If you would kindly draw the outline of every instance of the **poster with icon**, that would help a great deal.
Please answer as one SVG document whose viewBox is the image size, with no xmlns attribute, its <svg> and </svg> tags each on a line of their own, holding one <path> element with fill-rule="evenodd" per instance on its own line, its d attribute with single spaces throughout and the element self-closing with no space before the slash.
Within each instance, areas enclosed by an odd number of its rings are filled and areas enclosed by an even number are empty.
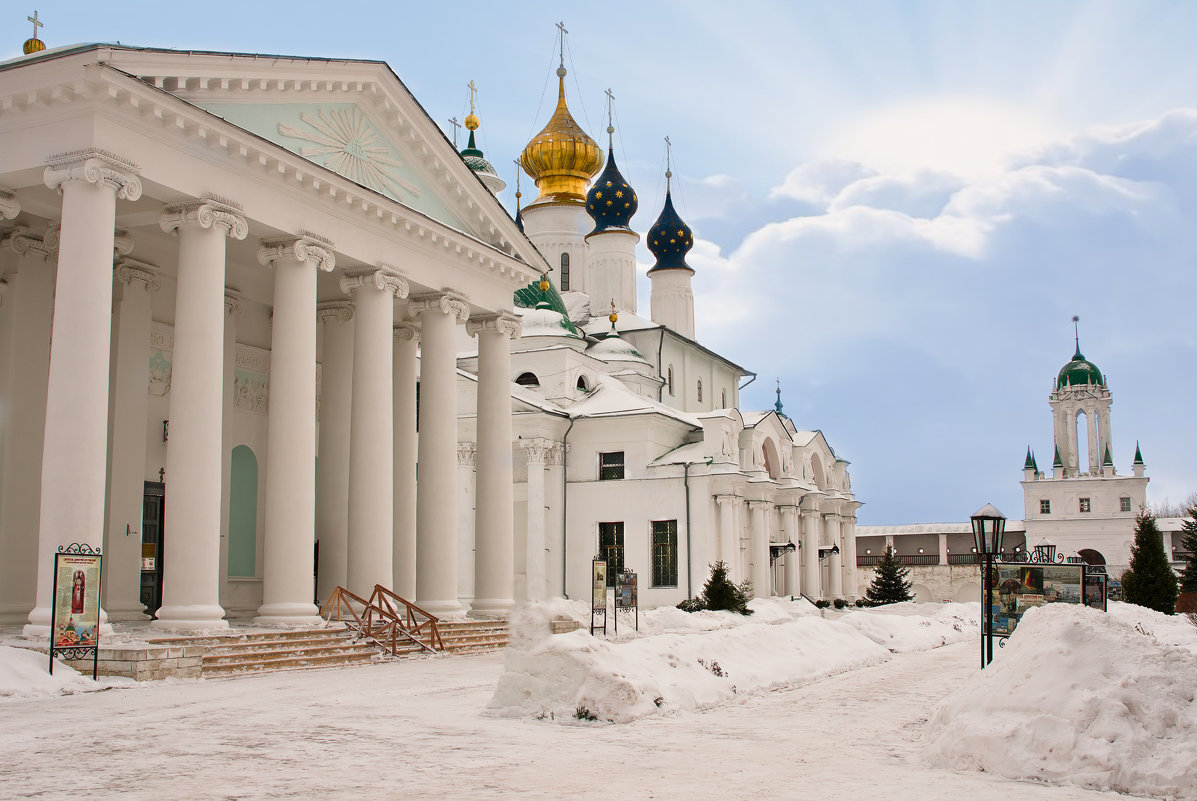
<svg viewBox="0 0 1197 801">
<path fill-rule="evenodd" d="M 95 677 L 100 629 L 100 594 L 102 557 L 98 550 L 93 551 L 90 546 L 74 544 L 60 549 L 55 555 L 53 601 L 51 615 L 50 670 L 52 675 L 55 656 L 76 661 L 91 656 L 93 660 L 93 678 Z"/>
</svg>

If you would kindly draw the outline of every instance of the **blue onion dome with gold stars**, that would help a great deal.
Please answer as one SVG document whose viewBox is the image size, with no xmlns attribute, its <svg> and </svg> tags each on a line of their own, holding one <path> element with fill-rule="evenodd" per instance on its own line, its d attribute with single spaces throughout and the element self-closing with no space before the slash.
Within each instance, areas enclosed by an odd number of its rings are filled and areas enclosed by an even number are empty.
<svg viewBox="0 0 1197 801">
<path fill-rule="evenodd" d="M 559 66 L 557 73 L 559 79 L 558 100 L 555 111 L 543 130 L 532 139 L 520 154 L 520 165 L 535 182 L 540 193 L 532 205 L 549 202 L 584 203 L 587 184 L 602 166 L 602 149 L 579 125 L 572 116 L 566 103 L 564 81 L 566 70 Z"/>
<path fill-rule="evenodd" d="M 613 149 L 609 148 L 606 167 L 589 191 L 586 198 L 586 206 L 588 214 L 595 222 L 595 227 L 591 234 L 612 230 L 630 230 L 630 219 L 637 212 L 638 202 L 636 194 L 619 171 L 614 158 Z"/>
<path fill-rule="evenodd" d="M 650 230 L 647 237 L 647 247 L 657 260 L 649 272 L 667 269 L 682 269 L 694 272 L 685 260 L 685 256 L 693 246 L 693 237 L 691 229 L 681 220 L 674 207 L 671 198 L 671 193 L 667 190 L 664 207 L 659 217 Z"/>
</svg>

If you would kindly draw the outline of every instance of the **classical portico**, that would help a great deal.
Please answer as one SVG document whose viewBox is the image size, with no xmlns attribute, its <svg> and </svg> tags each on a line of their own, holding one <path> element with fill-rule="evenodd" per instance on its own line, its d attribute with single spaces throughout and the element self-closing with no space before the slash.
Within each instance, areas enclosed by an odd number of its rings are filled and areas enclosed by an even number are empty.
<svg viewBox="0 0 1197 801">
<path fill-rule="evenodd" d="M 318 606 L 338 584 L 365 596 L 379 583 L 441 615 L 465 614 L 457 596 L 456 448 L 459 339 L 467 319 L 480 347 L 477 495 L 474 615 L 501 616 L 511 607 L 513 530 L 510 341 L 520 333 L 511 295 L 549 267 L 385 64 L 184 53 L 97 45 L 11 62 L 0 73 L 0 98 L 18 98 L 0 119 L 0 377 L 3 470 L 0 474 L 0 617 L 24 621 L 29 636 L 48 635 L 53 555 L 60 546 L 82 542 L 105 551 L 104 602 L 117 620 L 157 616 L 153 626 L 173 630 L 213 629 L 250 616 L 263 626 L 314 623 Z M 303 151 L 321 125 L 334 118 L 385 147 L 386 156 L 359 170 L 373 156 L 346 142 L 339 162 Z M 256 120 L 271 120 L 264 130 L 237 116 L 246 91 L 255 93 Z M 143 494 L 164 500 L 165 517 L 143 519 Z"/>
</svg>

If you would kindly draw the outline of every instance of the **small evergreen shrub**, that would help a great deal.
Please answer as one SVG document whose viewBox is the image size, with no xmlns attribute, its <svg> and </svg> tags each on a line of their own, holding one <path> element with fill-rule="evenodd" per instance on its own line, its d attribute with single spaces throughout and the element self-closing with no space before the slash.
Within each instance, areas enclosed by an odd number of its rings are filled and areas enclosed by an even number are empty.
<svg viewBox="0 0 1197 801">
<path fill-rule="evenodd" d="M 815 601 L 815 606 L 820 609 L 826 609 L 831 605 L 830 601 L 820 599 L 820 600 Z"/>
<path fill-rule="evenodd" d="M 1130 567 L 1122 576 L 1123 593 L 1125 602 L 1143 606 L 1168 615 L 1175 614 L 1175 607 L 1178 595 L 1178 582 L 1165 554 L 1161 535 L 1153 514 L 1145 510 L 1136 517 L 1135 536 L 1131 551 Z"/>
<path fill-rule="evenodd" d="M 750 615 L 754 612 L 746 606 L 751 598 L 751 584 L 746 580 L 738 584 L 733 583 L 728 577 L 726 563 L 719 561 L 711 565 L 711 574 L 704 586 L 702 593 L 697 597 L 680 602 L 676 607 L 687 612 L 706 610 L 716 611 L 721 610 L 736 612 L 742 615 Z"/>
<path fill-rule="evenodd" d="M 873 605 L 904 602 L 912 599 L 911 591 L 912 583 L 908 578 L 909 569 L 902 565 L 893 551 L 892 547 L 887 547 L 885 553 L 876 566 L 873 580 L 866 592 L 866 598 Z"/>
<path fill-rule="evenodd" d="M 1180 593 L 1197 593 L 1197 504 L 1188 507 L 1186 511 L 1186 518 L 1182 527 L 1182 548 L 1185 553 L 1184 564 L 1180 574 Z"/>
<path fill-rule="evenodd" d="M 847 602 L 841 598 L 835 598 L 833 604 L 836 609 L 843 609 L 847 606 Z"/>
<path fill-rule="evenodd" d="M 593 721 L 597 721 L 597 715 L 593 714 L 586 706 L 580 705 L 576 708 L 575 716 L 578 720 Z"/>
</svg>

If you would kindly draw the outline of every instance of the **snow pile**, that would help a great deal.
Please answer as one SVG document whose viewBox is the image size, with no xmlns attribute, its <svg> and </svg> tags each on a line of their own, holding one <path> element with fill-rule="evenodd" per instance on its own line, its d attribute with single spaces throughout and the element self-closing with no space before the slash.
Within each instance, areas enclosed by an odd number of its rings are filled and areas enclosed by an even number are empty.
<svg viewBox="0 0 1197 801">
<path fill-rule="evenodd" d="M 894 652 L 925 650 L 964 640 L 976 640 L 980 635 L 980 604 L 946 603 L 931 611 L 932 604 L 903 603 L 884 606 L 864 612 L 852 612 L 842 618 L 844 622 L 856 628 L 868 638 Z"/>
<path fill-rule="evenodd" d="M 100 690 L 99 685 L 62 662 L 56 662 L 53 676 L 48 673 L 48 655 L 30 650 L 0 645 L 0 697 L 34 697 Z"/>
<path fill-rule="evenodd" d="M 901 615 L 871 611 L 823 617 L 808 601 L 753 601 L 754 615 L 746 617 L 726 612 L 687 613 L 667 607 L 641 613 L 639 633 L 621 621 L 619 637 L 591 637 L 586 629 L 567 634 L 548 635 L 548 620 L 565 617 L 584 620 L 590 612 L 584 602 L 559 601 L 523 606 L 511 620 L 512 638 L 505 657 L 505 670 L 486 709 L 495 716 L 545 718 L 568 723 L 589 719 L 625 723 L 648 715 L 707 709 L 745 696 L 808 683 L 824 677 L 888 660 L 892 651 L 934 647 L 977 631 L 976 615 L 969 622 L 967 605 L 950 611 L 935 605 L 908 605 Z"/>
<path fill-rule="evenodd" d="M 1181 640 L 1181 630 L 1170 625 L 1178 620 L 1123 604 L 1111 604 L 1111 614 L 1067 604 L 1054 604 L 1030 610 L 992 664 L 946 698 L 929 721 L 926 756 L 931 765 L 987 771 L 1015 779 L 1027 779 L 1171 799 L 1197 800 L 1197 701 L 1197 662 L 1193 660 L 1197 631 L 1189 625 L 1186 647 L 1161 641 L 1149 631 L 1153 625 L 1166 624 L 1169 634 Z"/>
</svg>

